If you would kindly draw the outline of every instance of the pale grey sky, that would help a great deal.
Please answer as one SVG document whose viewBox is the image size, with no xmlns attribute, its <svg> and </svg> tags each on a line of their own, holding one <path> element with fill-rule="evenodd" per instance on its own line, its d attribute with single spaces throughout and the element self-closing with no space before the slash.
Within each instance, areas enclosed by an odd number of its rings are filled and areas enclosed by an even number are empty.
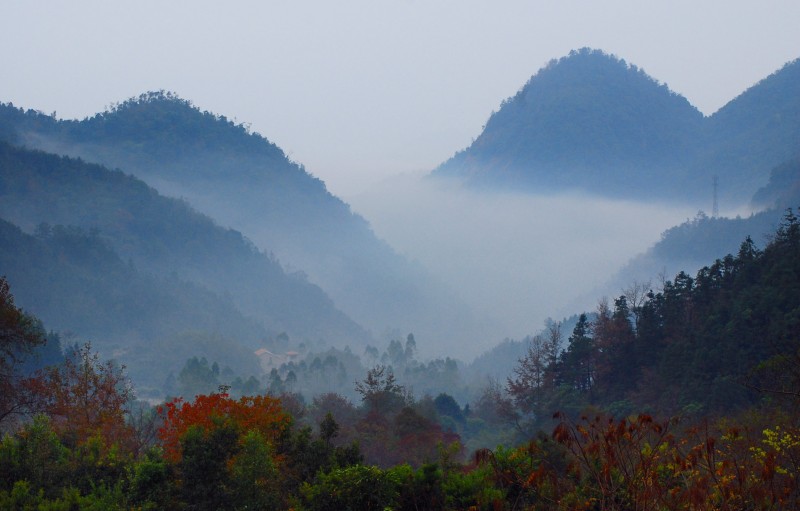
<svg viewBox="0 0 800 511">
<path fill-rule="evenodd" d="M 60 1 L 4 0 L 0 6 L 0 100 L 70 118 L 89 116 L 111 104 L 148 90 L 169 89 L 207 110 L 246 122 L 327 183 L 331 191 L 346 198 L 393 173 L 428 171 L 476 138 L 491 111 L 521 87 L 544 63 L 583 46 L 602 49 L 635 64 L 682 95 L 708 115 L 751 85 L 800 55 L 800 1 L 654 1 L 635 0 L 589 1 L 364 0 L 198 1 Z"/>
</svg>

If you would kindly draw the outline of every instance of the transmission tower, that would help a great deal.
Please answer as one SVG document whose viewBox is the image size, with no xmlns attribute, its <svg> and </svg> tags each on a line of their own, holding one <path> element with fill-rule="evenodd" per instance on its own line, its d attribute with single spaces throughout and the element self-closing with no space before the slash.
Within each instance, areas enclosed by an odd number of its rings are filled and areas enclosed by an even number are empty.
<svg viewBox="0 0 800 511">
<path fill-rule="evenodd" d="M 716 218 L 719 216 L 718 203 L 718 176 L 714 174 L 713 179 L 713 197 L 712 214 L 712 218 Z"/>
</svg>

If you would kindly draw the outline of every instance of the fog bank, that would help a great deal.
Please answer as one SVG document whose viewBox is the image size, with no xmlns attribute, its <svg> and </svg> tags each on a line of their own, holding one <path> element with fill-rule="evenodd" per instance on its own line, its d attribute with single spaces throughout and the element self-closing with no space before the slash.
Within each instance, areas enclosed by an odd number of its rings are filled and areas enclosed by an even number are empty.
<svg viewBox="0 0 800 511">
<path fill-rule="evenodd" d="M 591 297 L 590 292 L 605 282 L 629 260 L 658 241 L 662 232 L 694 215 L 696 210 L 681 206 L 605 199 L 579 194 L 538 195 L 509 192 L 479 192 L 465 189 L 450 181 L 427 179 L 418 175 L 403 175 L 384 182 L 362 194 L 345 198 L 355 211 L 367 218 L 376 234 L 409 258 L 417 260 L 455 290 L 468 305 L 497 319 L 506 328 L 491 343 L 506 336 L 518 337 L 538 331 L 547 317 L 559 318 L 577 312 L 575 297 L 586 296 L 580 306 L 592 310 L 600 296 Z"/>
</svg>

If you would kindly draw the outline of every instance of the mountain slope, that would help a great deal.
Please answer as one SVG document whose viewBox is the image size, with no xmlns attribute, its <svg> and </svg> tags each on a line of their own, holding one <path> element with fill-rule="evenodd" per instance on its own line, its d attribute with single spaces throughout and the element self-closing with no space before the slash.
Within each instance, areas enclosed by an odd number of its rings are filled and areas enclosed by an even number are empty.
<svg viewBox="0 0 800 511">
<path fill-rule="evenodd" d="M 172 275 L 196 283 L 230 299 L 244 314 L 254 317 L 273 332 L 285 331 L 300 340 L 315 341 L 324 340 L 330 343 L 364 345 L 371 339 L 368 334 L 336 308 L 324 292 L 298 275 L 287 275 L 275 259 L 259 251 L 238 232 L 216 226 L 211 219 L 192 210 L 186 203 L 159 195 L 156 191 L 134 177 L 93 164 L 0 143 L 0 216 L 30 232 L 41 222 L 97 229 L 125 261 L 130 259 L 136 266 L 156 275 Z"/>
<path fill-rule="evenodd" d="M 770 169 L 790 159 L 800 157 L 800 59 L 787 64 L 782 68 L 751 87 L 707 119 L 707 137 L 704 142 L 704 149 L 693 168 L 708 176 L 716 174 L 720 175 L 720 192 L 738 200 L 749 199 L 758 188 L 767 184 Z"/>
<path fill-rule="evenodd" d="M 180 196 L 222 224 L 232 226 L 293 268 L 307 273 L 309 280 L 324 289 L 343 312 L 379 334 L 391 328 L 415 332 L 419 338 L 459 342 L 479 339 L 480 326 L 469 311 L 428 273 L 396 254 L 387 244 L 377 239 L 364 219 L 352 213 L 347 205 L 327 191 L 323 183 L 306 172 L 302 166 L 290 161 L 276 145 L 223 117 L 201 111 L 186 101 L 165 93 L 149 93 L 84 121 L 61 121 L 32 111 L 23 112 L 8 105 L 0 106 L 0 124 L 14 143 L 79 157 L 132 173 L 167 195 Z"/>
<path fill-rule="evenodd" d="M 499 111 L 491 116 L 480 136 L 468 147 L 433 171 L 434 176 L 455 176 L 479 186 L 508 186 L 538 190 L 579 190 L 614 197 L 673 200 L 706 204 L 711 196 L 713 175 L 719 177 L 719 198 L 742 206 L 760 186 L 765 185 L 771 168 L 800 154 L 800 61 L 792 61 L 739 96 L 710 117 L 704 118 L 688 101 L 646 75 L 643 71 L 601 51 L 583 48 L 542 68 L 515 96 L 504 101 Z"/>
<path fill-rule="evenodd" d="M 114 358 L 128 367 L 128 373 L 142 390 L 161 386 L 168 372 L 177 373 L 190 356 L 204 356 L 235 369 L 240 374 L 259 374 L 260 370 L 252 356 L 252 346 L 269 335 L 259 323 L 242 315 L 229 300 L 224 300 L 205 289 L 172 276 L 158 277 L 141 273 L 132 265 L 126 264 L 98 234 L 63 226 L 39 226 L 36 236 L 26 234 L 16 226 L 0 218 L 0 270 L 13 286 L 18 303 L 44 321 L 45 325 L 81 342 L 88 341 L 107 358 Z M 207 335 L 216 332 L 225 332 L 225 338 Z"/>
<path fill-rule="evenodd" d="M 766 185 L 758 190 L 754 195 L 751 202 L 756 207 L 773 207 L 779 209 L 783 207 L 798 207 L 800 204 L 800 158 L 795 158 L 773 168 L 770 174 L 770 178 Z"/>
<path fill-rule="evenodd" d="M 702 127 L 702 115 L 683 98 L 624 61 L 596 50 L 582 49 L 549 64 L 535 75 L 515 96 L 504 101 L 499 111 L 492 114 L 483 131 L 471 146 L 437 168 L 433 174 L 464 176 L 478 183 L 495 183 L 539 189 L 574 188 L 614 195 L 654 194 L 663 185 L 673 190 L 676 173 L 681 176 L 695 149 L 695 142 Z"/>
</svg>

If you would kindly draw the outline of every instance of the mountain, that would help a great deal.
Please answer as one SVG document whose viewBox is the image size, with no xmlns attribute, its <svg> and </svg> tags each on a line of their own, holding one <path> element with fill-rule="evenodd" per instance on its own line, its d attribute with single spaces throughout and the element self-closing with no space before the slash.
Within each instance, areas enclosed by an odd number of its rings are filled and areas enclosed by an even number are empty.
<svg viewBox="0 0 800 511">
<path fill-rule="evenodd" d="M 492 114 L 483 131 L 470 147 L 457 154 L 434 171 L 434 175 L 463 177 L 478 184 L 494 184 L 543 190 L 574 188 L 619 196 L 663 194 L 665 186 L 672 193 L 676 192 L 676 174 L 683 182 L 685 169 L 696 149 L 695 143 L 702 128 L 703 115 L 687 101 L 634 66 L 597 50 L 582 49 L 549 64 L 538 72 L 515 96 L 503 102 L 499 111 Z"/>
<path fill-rule="evenodd" d="M 769 182 L 754 195 L 751 203 L 760 210 L 745 217 L 737 216 L 732 218 L 710 217 L 701 212 L 697 216 L 663 232 L 660 240 L 645 252 L 632 258 L 601 290 L 613 294 L 635 282 L 647 282 L 659 275 L 670 275 L 682 271 L 693 272 L 722 254 L 735 254 L 744 238 L 750 237 L 756 246 L 765 246 L 771 239 L 788 208 L 797 209 L 800 205 L 800 160 L 793 159 L 771 169 Z"/>
<path fill-rule="evenodd" d="M 800 206 L 800 158 L 795 158 L 784 163 L 772 169 L 769 180 L 766 185 L 758 190 L 751 201 L 754 207 L 763 208 L 771 208 L 796 207 Z"/>
<path fill-rule="evenodd" d="M 87 231 L 96 230 L 123 261 L 129 261 L 142 271 L 162 278 L 171 277 L 194 283 L 231 302 L 242 314 L 253 318 L 274 334 L 285 332 L 298 342 L 349 344 L 362 347 L 371 341 L 371 336 L 337 308 L 323 291 L 299 274 L 287 274 L 274 257 L 260 251 L 239 232 L 221 227 L 180 200 L 164 197 L 135 177 L 76 159 L 24 149 L 0 142 L 0 217 L 31 233 L 42 223 L 79 227 Z"/>
<path fill-rule="evenodd" d="M 731 101 L 706 120 L 706 135 L 702 151 L 693 167 L 696 172 L 702 172 L 707 176 L 720 175 L 720 193 L 741 200 L 750 198 L 756 190 L 767 184 L 771 169 L 793 158 L 800 157 L 800 59 L 788 63 L 779 70 L 759 82 Z"/>
<path fill-rule="evenodd" d="M 434 176 L 454 176 L 480 187 L 493 186 L 524 188 L 540 191 L 579 190 L 614 197 L 672 200 L 707 203 L 712 191 L 712 176 L 718 176 L 720 199 L 742 205 L 767 179 L 771 168 L 800 154 L 800 61 L 791 62 L 706 118 L 686 100 L 633 65 L 597 50 L 581 49 L 546 65 L 513 97 L 503 102 L 499 111 L 492 114 L 482 133 L 472 144 L 433 171 Z"/>
<path fill-rule="evenodd" d="M 750 237 L 757 246 L 764 246 L 769 241 L 768 236 L 775 231 L 782 217 L 782 210 L 770 209 L 744 217 L 726 218 L 709 216 L 702 214 L 681 224 L 666 230 L 659 241 L 645 252 L 636 256 L 623 266 L 604 288 L 612 297 L 635 282 L 650 282 L 653 288 L 657 288 L 659 284 L 656 279 L 683 271 L 691 273 L 697 271 L 709 261 L 720 257 L 724 254 L 736 254 L 742 239 Z"/>
<path fill-rule="evenodd" d="M 414 331 L 419 339 L 434 339 L 437 344 L 479 340 L 482 328 L 472 313 L 422 268 L 405 260 L 375 236 L 365 220 L 351 211 L 348 205 L 328 192 L 323 182 L 310 175 L 302 166 L 289 160 L 277 146 L 255 133 L 222 117 L 203 111 L 169 93 L 148 93 L 82 121 L 61 120 L 33 111 L 24 111 L 7 104 L 0 107 L 0 134 L 14 143 L 80 158 L 130 172 L 167 195 L 181 197 L 223 225 L 232 226 L 290 267 L 307 275 L 309 281 L 320 286 L 347 315 L 378 334 L 391 329 Z"/>
<path fill-rule="evenodd" d="M 133 265 L 125 262 L 98 233 L 71 227 L 41 225 L 34 236 L 24 232 L 18 227 L 0 218 L 0 271 L 7 276 L 19 303 L 45 322 L 46 327 L 57 329 L 66 340 L 88 341 L 107 358 L 113 358 L 126 365 L 128 374 L 137 384 L 141 395 L 148 395 L 154 389 L 157 396 L 169 372 L 177 373 L 188 358 L 195 356 L 207 357 L 244 375 L 259 374 L 261 370 L 252 358 L 253 347 L 270 335 L 259 322 L 243 316 L 232 303 L 199 286 L 172 276 L 159 277 L 141 272 Z"/>
</svg>

